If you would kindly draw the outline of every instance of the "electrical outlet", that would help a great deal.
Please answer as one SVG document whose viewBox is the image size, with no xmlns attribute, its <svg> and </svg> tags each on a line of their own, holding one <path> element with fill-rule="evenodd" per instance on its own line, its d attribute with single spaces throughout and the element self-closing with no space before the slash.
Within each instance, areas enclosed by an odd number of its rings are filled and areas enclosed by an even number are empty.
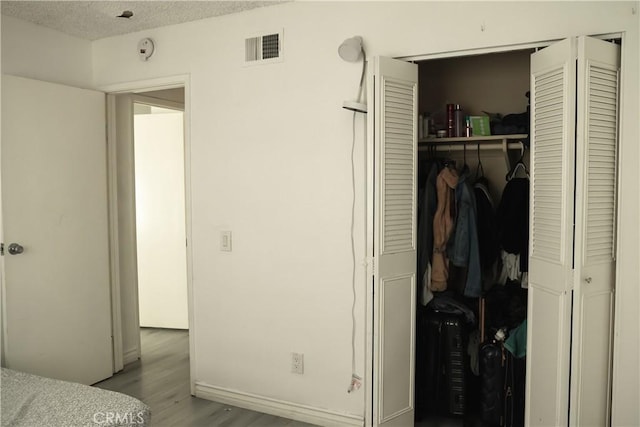
<svg viewBox="0 0 640 427">
<path fill-rule="evenodd" d="M 291 372 L 294 373 L 299 374 L 303 374 L 304 372 L 304 354 L 300 353 L 291 353 Z"/>
</svg>

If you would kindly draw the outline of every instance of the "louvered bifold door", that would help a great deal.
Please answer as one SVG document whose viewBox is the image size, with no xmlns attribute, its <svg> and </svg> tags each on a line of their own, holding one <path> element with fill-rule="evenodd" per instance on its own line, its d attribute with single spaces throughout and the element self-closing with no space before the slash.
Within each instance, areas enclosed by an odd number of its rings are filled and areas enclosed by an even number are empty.
<svg viewBox="0 0 640 427">
<path fill-rule="evenodd" d="M 533 54 L 531 60 L 531 193 L 530 236 L 527 365 L 525 418 L 528 426 L 566 426 L 568 419 L 571 317 L 571 300 L 573 252 L 575 122 L 575 78 L 576 74 L 575 51 L 575 40 L 567 39 Z"/>
<path fill-rule="evenodd" d="M 374 60 L 374 98 L 373 102 L 374 134 L 374 299 L 373 424 L 388 426 L 412 426 L 414 418 L 414 376 L 416 288 L 416 199 L 417 65 L 377 56 Z"/>
<path fill-rule="evenodd" d="M 574 293 L 570 424 L 577 426 L 607 426 L 610 421 L 610 392 L 613 304 L 613 297 L 615 277 L 615 238 L 617 158 L 618 98 L 620 52 L 619 45 L 587 37 L 579 37 L 578 43 L 577 117 L 576 150 L 576 255 L 574 277 Z"/>
</svg>

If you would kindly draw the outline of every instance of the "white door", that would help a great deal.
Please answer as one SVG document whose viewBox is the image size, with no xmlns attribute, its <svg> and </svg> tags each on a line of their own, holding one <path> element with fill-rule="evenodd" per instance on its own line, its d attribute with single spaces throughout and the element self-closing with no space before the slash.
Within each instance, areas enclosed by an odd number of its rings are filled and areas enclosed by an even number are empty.
<svg viewBox="0 0 640 427">
<path fill-rule="evenodd" d="M 103 93 L 33 80 L 2 75 L 2 199 L 5 246 L 16 242 L 25 248 L 23 254 L 4 256 L 5 278 L 4 312 L 6 316 L 4 348 L 6 367 L 50 377 L 90 384 L 112 375 L 112 365 L 106 152 L 105 123 L 105 97 Z"/>
<path fill-rule="evenodd" d="M 573 247 L 575 122 L 575 54 L 575 40 L 568 39 L 537 52 L 531 59 L 531 183 L 532 210 L 530 218 L 531 236 L 530 241 L 528 317 L 526 420 L 530 426 L 555 426 L 566 425 L 568 420 L 568 396 L 569 384 Z"/>
<path fill-rule="evenodd" d="M 417 65 L 377 56 L 373 61 L 374 100 L 373 104 L 374 124 L 374 266 L 373 409 L 373 424 L 380 426 L 414 426 L 414 377 L 416 286 L 416 178 L 418 70 Z"/>
<path fill-rule="evenodd" d="M 567 425 L 604 425 L 608 423 L 613 275 L 617 101 L 617 67 L 599 61 L 617 57 L 615 45 L 583 37 L 579 39 L 567 39 L 532 55 L 531 63 L 532 165 L 532 206 L 530 243 L 526 423 L 532 426 Z M 596 52 L 596 61 L 589 60 L 590 51 Z"/>
<path fill-rule="evenodd" d="M 570 401 L 570 424 L 578 426 L 601 426 L 610 424 L 611 361 L 615 270 L 615 237 L 617 160 L 618 99 L 620 48 L 615 44 L 587 37 L 580 37 L 577 44 L 578 52 L 577 72 L 578 72 L 576 147 L 576 242 L 574 280 L 574 296 Z"/>
</svg>

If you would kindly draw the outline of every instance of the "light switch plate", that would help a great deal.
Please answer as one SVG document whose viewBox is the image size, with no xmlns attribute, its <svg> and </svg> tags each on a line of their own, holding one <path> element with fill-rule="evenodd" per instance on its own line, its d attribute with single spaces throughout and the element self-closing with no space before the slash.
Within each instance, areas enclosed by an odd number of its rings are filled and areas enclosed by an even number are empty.
<svg viewBox="0 0 640 427">
<path fill-rule="evenodd" d="M 220 236 L 220 250 L 223 251 L 231 252 L 232 250 L 232 235 L 231 231 L 221 231 Z"/>
</svg>

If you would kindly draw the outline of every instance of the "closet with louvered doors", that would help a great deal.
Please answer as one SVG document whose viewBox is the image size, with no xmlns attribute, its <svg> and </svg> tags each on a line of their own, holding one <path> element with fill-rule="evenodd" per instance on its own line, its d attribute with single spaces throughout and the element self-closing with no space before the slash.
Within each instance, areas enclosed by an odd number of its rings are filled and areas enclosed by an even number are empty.
<svg viewBox="0 0 640 427">
<path fill-rule="evenodd" d="M 615 259 L 618 103 L 620 51 L 619 42 L 580 37 L 552 44 L 535 52 L 519 51 L 465 58 L 455 58 L 420 62 L 420 114 L 450 103 L 467 104 L 471 116 L 480 108 L 459 96 L 432 100 L 436 107 L 428 105 L 430 96 L 449 84 L 437 79 L 437 65 L 445 70 L 457 61 L 467 65 L 468 75 L 457 92 L 474 93 L 480 84 L 495 95 L 480 101 L 504 99 L 490 83 L 492 78 L 504 87 L 506 82 L 523 79 L 531 95 L 529 143 L 524 152 L 515 145 L 520 139 L 489 142 L 434 138 L 422 132 L 418 171 L 418 187 L 430 177 L 424 166 L 424 157 L 467 166 L 469 177 L 486 176 L 491 185 L 489 191 L 499 201 L 506 186 L 505 169 L 521 161 L 530 174 L 529 232 L 528 237 L 526 289 L 522 295 L 526 302 L 526 331 L 505 331 L 520 334 L 519 343 L 526 342 L 526 380 L 518 398 L 525 407 L 519 408 L 513 390 L 483 389 L 481 366 L 473 373 L 471 344 L 474 332 L 495 321 L 496 304 L 507 304 L 507 310 L 514 309 L 512 295 L 482 304 L 488 290 L 483 276 L 482 296 L 476 299 L 466 296 L 458 283 L 456 303 L 462 302 L 476 317 L 468 323 L 471 334 L 444 338 L 434 344 L 427 329 L 435 323 L 424 310 L 426 287 L 420 235 L 418 230 L 418 303 L 416 327 L 416 425 L 433 425 L 448 416 L 450 422 L 463 424 L 464 420 L 482 420 L 490 412 L 491 392 L 496 405 L 493 415 L 501 414 L 495 425 L 521 425 L 525 419 L 531 424 L 553 425 L 594 423 L 606 424 L 609 419 L 613 305 Z M 510 56 L 526 58 L 526 76 L 487 73 L 482 80 L 482 61 L 499 62 Z M 467 354 L 454 363 L 444 361 L 440 350 L 433 361 L 433 345 L 451 345 Z M 456 363 L 465 363 L 463 386 L 445 377 Z M 492 114 L 524 111 L 519 109 L 483 106 L 481 110 Z M 441 396 L 442 384 L 424 384 L 435 369 L 444 385 L 445 396 Z M 479 339 L 481 343 L 490 341 L 496 331 L 492 324 Z M 513 380 L 512 364 L 502 375 L 503 385 Z M 450 69 L 439 74 L 449 77 L 457 74 Z M 511 91 L 509 98 L 517 98 L 525 94 Z M 439 325 L 453 323 L 445 318 Z"/>
</svg>

